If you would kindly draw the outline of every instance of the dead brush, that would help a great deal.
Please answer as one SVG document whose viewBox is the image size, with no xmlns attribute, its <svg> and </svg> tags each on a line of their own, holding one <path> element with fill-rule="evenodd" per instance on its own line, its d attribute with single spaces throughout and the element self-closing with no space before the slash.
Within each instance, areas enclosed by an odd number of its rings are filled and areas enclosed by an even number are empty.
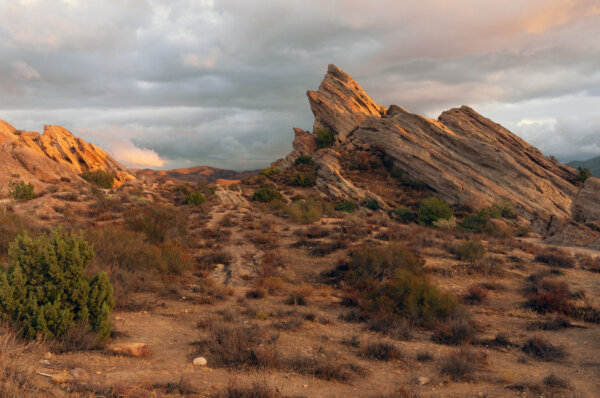
<svg viewBox="0 0 600 398">
<path fill-rule="evenodd" d="M 550 266 L 564 268 L 574 268 L 576 263 L 574 257 L 562 250 L 555 248 L 547 248 L 540 252 L 536 255 L 535 260 L 536 261 L 546 264 Z"/>
<path fill-rule="evenodd" d="M 475 372 L 478 366 L 485 365 L 487 361 L 487 355 L 482 352 L 477 352 L 467 347 L 463 347 L 447 355 L 441 364 L 440 369 L 440 373 L 454 381 L 465 381 L 472 380 Z"/>
<path fill-rule="evenodd" d="M 486 300 L 488 293 L 488 291 L 481 287 L 477 285 L 470 285 L 466 293 L 463 297 L 463 301 L 470 304 L 480 304 Z"/>
<path fill-rule="evenodd" d="M 258 382 L 254 382 L 248 385 L 243 385 L 236 381 L 230 381 L 226 388 L 209 396 L 212 398 L 281 398 L 282 396 L 281 392 L 276 388 L 269 386 L 266 381 Z"/>
<path fill-rule="evenodd" d="M 299 305 L 303 306 L 308 304 L 308 297 L 312 296 L 313 290 L 312 286 L 307 284 L 303 284 L 298 287 L 291 289 L 288 296 L 283 303 L 290 305 Z"/>
<path fill-rule="evenodd" d="M 395 345 L 388 342 L 382 341 L 374 341 L 366 344 L 361 351 L 361 355 L 367 358 L 380 361 L 385 361 L 396 360 L 401 357 L 401 353 Z"/>
<path fill-rule="evenodd" d="M 338 381 L 347 382 L 355 375 L 364 375 L 366 370 L 356 365 L 344 362 L 342 358 L 332 353 L 323 352 L 312 356 L 299 356 L 288 359 L 284 361 L 285 367 L 299 373 L 312 376 L 329 381 Z"/>
<path fill-rule="evenodd" d="M 566 352 L 562 347 L 553 345 L 550 341 L 541 335 L 537 335 L 527 340 L 521 347 L 523 352 L 543 361 L 553 361 L 560 360 L 566 357 Z"/>
</svg>

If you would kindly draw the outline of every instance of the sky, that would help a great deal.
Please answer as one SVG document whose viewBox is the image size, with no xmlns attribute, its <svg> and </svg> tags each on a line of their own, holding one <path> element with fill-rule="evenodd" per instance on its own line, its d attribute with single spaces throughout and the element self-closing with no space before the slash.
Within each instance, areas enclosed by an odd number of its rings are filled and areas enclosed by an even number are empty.
<svg viewBox="0 0 600 398">
<path fill-rule="evenodd" d="M 77 135 L 100 146 L 129 167 L 173 168 L 203 165 L 240 170 L 261 168 L 290 152 L 294 126 L 311 130 L 313 119 L 305 92 L 317 88 L 331 62 L 353 76 L 380 105 L 396 104 L 434 119 L 445 109 L 467 104 L 561 161 L 579 160 L 600 156 L 600 2 L 596 0 L 370 0 L 101 0 L 0 0 L 0 118 L 22 130 L 42 131 L 45 124 L 62 125 Z"/>
</svg>

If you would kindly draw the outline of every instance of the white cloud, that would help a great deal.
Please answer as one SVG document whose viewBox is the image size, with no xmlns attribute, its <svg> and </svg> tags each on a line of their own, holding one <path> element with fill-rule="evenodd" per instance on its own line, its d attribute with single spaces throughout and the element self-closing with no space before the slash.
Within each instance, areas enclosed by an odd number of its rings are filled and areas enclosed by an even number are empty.
<svg viewBox="0 0 600 398">
<path fill-rule="evenodd" d="M 22 61 L 16 61 L 12 63 L 13 72 L 12 76 L 16 79 L 25 80 L 41 80 L 39 72 L 35 69 L 26 63 Z"/>
<path fill-rule="evenodd" d="M 114 144 L 110 152 L 112 153 L 115 159 L 130 167 L 145 168 L 159 168 L 164 166 L 167 162 L 167 160 L 163 159 L 153 150 L 144 148 L 139 148 L 127 141 Z"/>
</svg>

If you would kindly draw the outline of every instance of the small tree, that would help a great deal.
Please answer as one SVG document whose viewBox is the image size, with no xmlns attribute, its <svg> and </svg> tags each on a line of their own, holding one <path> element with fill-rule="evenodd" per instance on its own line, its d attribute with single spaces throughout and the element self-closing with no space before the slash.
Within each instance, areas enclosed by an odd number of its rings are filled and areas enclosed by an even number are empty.
<svg viewBox="0 0 600 398">
<path fill-rule="evenodd" d="M 582 182 L 585 182 L 588 178 L 592 176 L 592 175 L 591 171 L 587 168 L 582 168 L 580 165 L 578 168 L 578 180 Z"/>
<path fill-rule="evenodd" d="M 270 202 L 277 199 L 281 200 L 284 197 L 281 193 L 274 189 L 267 186 L 265 186 L 255 192 L 252 197 L 252 201 L 265 202 Z"/>
<path fill-rule="evenodd" d="M 10 197 L 16 200 L 21 201 L 25 201 L 33 199 L 35 196 L 33 183 L 26 184 L 23 180 L 17 181 L 11 180 L 9 183 L 8 190 Z"/>
<path fill-rule="evenodd" d="M 206 202 L 206 198 L 205 197 L 202 193 L 198 192 L 189 192 L 187 195 L 186 200 L 186 204 L 189 205 L 193 205 L 197 206 L 202 204 Z"/>
<path fill-rule="evenodd" d="M 22 327 L 24 335 L 30 338 L 41 336 L 45 338 L 59 337 L 75 326 L 85 326 L 104 340 L 109 334 L 112 326 L 108 319 L 114 304 L 112 287 L 106 272 L 100 272 L 90 281 L 84 269 L 93 257 L 93 249 L 81 236 L 73 233 L 63 233 L 60 228 L 34 239 L 25 234 L 19 236 L 11 243 L 9 251 L 9 267 L 6 273 L 0 271 L 0 311 L 4 317 L 13 321 Z"/>
</svg>

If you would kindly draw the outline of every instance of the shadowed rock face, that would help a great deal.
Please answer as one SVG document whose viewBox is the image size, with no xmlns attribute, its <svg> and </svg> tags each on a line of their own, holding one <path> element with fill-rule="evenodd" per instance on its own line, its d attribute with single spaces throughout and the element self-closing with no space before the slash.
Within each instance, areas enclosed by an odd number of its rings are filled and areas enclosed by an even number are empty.
<svg viewBox="0 0 600 398">
<path fill-rule="evenodd" d="M 86 170 L 103 170 L 113 173 L 116 177 L 116 184 L 120 185 L 128 179 L 134 179 L 132 175 L 128 173 L 126 168 L 116 161 L 102 149 L 75 136 L 65 129 L 59 126 L 44 126 L 44 134 L 17 130 L 6 122 L 0 121 L 0 185 L 6 186 L 11 179 L 22 179 L 27 182 L 33 183 L 38 189 L 66 178 L 71 181 L 79 179 L 79 175 Z"/>
<path fill-rule="evenodd" d="M 535 231 L 550 233 L 572 218 L 574 209 L 587 217 L 597 218 L 600 207 L 597 184 L 593 182 L 587 183 L 584 192 L 580 193 L 574 169 L 544 156 L 540 151 L 506 129 L 465 106 L 443 112 L 437 120 L 422 117 L 395 105 L 386 108 L 374 102 L 353 79 L 337 67 L 331 65 L 318 91 L 308 91 L 308 98 L 315 117 L 314 128 L 326 127 L 337 133 L 338 139 L 333 148 L 317 150 L 314 156 L 317 167 L 317 186 L 327 193 L 356 200 L 369 196 L 369 192 L 355 187 L 344 175 L 338 160 L 341 153 L 378 148 L 411 179 L 422 181 L 437 195 L 454 204 L 462 204 L 477 209 L 501 200 L 508 200 L 515 204 L 520 215 L 532 221 Z"/>
</svg>

